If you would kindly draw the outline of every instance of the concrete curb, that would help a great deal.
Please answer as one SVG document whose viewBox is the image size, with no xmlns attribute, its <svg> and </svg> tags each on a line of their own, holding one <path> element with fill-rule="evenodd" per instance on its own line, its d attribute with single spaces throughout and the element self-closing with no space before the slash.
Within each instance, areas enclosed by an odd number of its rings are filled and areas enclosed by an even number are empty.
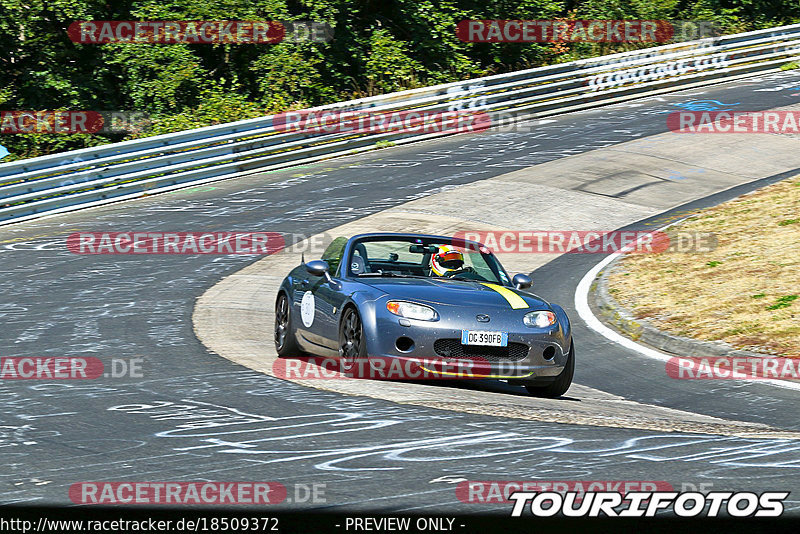
<svg viewBox="0 0 800 534">
<path fill-rule="evenodd" d="M 455 236 L 458 231 L 553 230 L 566 227 L 593 228 L 601 221 L 609 228 L 620 228 L 720 190 L 724 190 L 800 166 L 800 153 L 795 140 L 721 136 L 704 136 L 704 150 L 697 152 L 697 138 L 673 137 L 670 132 L 514 170 L 495 177 L 442 190 L 344 224 L 326 232 L 329 237 L 375 231 L 402 231 Z M 409 383 L 363 380 L 318 380 L 290 377 L 296 384 L 335 392 L 433 408 L 531 420 L 676 432 L 690 432 L 760 436 L 777 431 L 764 425 L 728 420 L 634 401 L 575 383 L 568 393 L 573 402 L 526 396 L 516 386 L 491 382 L 451 388 L 435 383 Z M 223 279 L 198 298 L 193 315 L 194 332 L 211 352 L 256 371 L 279 378 L 272 365 L 277 361 L 272 335 L 274 300 L 282 277 L 300 262 L 299 254 L 286 253 L 264 258 Z M 500 252 L 500 260 L 509 272 L 531 272 L 560 254 Z M 788 155 L 779 161 L 765 159 L 757 166 L 741 147 L 745 146 Z M 443 205 L 459 205 L 459 211 L 451 217 L 439 214 Z M 691 169 L 704 168 L 703 180 L 692 177 Z M 669 180 L 674 171 L 688 174 L 685 180 Z M 646 190 L 634 186 L 652 182 L 655 176 L 659 180 Z M 620 199 L 614 195 L 634 188 Z M 723 159 L 712 156 L 719 153 L 727 154 Z"/>
<path fill-rule="evenodd" d="M 287 252 L 266 257 L 223 279 L 197 299 L 192 318 L 195 335 L 208 349 L 224 358 L 258 372 L 308 387 L 347 395 L 360 396 L 437 409 L 533 421 L 668 432 L 694 433 L 744 437 L 797 439 L 797 433 L 781 431 L 763 424 L 731 420 L 630 400 L 574 382 L 566 397 L 578 402 L 532 397 L 520 391 L 521 387 L 493 381 L 479 381 L 450 388 L 446 382 L 367 380 L 318 380 L 284 376 L 273 367 L 278 360 L 272 336 L 275 296 L 285 273 L 299 263 L 299 254 Z M 352 235 L 366 231 L 403 231 L 451 235 L 465 224 L 478 231 L 503 229 L 485 222 L 427 214 L 422 218 L 421 208 L 451 203 L 456 192 L 451 191 L 427 197 L 347 223 L 327 232 L 331 235 Z M 528 266 L 511 271 L 529 272 L 536 263 L 547 263 L 546 255 L 511 254 L 501 260 L 506 265 Z M 466 194 L 466 198 L 477 198 L 475 208 L 480 209 L 485 202 L 482 194 Z M 487 184 L 474 184 L 461 187 L 460 194 L 466 189 L 481 191 Z M 500 180 L 493 180 L 495 190 Z M 466 217 L 466 209 L 459 214 Z"/>
</svg>

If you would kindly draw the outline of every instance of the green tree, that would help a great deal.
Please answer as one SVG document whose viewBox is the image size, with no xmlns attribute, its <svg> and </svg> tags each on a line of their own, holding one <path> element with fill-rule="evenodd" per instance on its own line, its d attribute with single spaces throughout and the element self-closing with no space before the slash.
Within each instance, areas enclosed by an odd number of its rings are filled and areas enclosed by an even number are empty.
<svg viewBox="0 0 800 534">
<path fill-rule="evenodd" d="M 539 66 L 633 48 L 641 45 L 574 43 L 464 43 L 455 36 L 457 22 L 467 19 L 668 19 L 716 21 L 729 33 L 800 21 L 800 2 L 794 0 L 221 0 L 214 2 L 181 0 L 0 0 L 0 110 L 126 110 L 149 113 L 154 120 L 150 129 L 130 134 L 136 136 L 174 131 L 387 92 Z M 334 29 L 334 39 L 328 43 L 286 42 L 274 45 L 258 44 L 75 44 L 67 36 L 68 25 L 75 20 L 310 20 L 327 23 Z M 5 135 L 2 140 L 16 159 L 121 140 L 121 135 Z"/>
</svg>

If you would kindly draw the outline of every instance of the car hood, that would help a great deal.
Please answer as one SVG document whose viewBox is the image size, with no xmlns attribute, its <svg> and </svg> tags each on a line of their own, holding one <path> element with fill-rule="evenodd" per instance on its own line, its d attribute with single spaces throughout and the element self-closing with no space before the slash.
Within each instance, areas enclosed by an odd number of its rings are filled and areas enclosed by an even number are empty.
<svg viewBox="0 0 800 534">
<path fill-rule="evenodd" d="M 358 280 L 364 284 L 388 294 L 390 298 L 408 300 L 422 303 L 461 306 L 472 306 L 482 309 L 513 309 L 511 304 L 504 294 L 479 282 L 471 281 L 415 278 L 399 279 L 384 278 L 371 280 Z M 502 288 L 520 296 L 528 305 L 528 309 L 550 309 L 549 304 L 538 297 L 509 287 Z"/>
</svg>

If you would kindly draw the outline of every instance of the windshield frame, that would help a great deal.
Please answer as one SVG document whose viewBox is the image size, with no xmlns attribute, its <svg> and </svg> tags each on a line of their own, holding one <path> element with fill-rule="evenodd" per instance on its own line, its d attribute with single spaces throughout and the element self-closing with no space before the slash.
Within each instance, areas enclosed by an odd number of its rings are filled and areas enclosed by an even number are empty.
<svg viewBox="0 0 800 534">
<path fill-rule="evenodd" d="M 366 234 L 352 237 L 346 248 L 344 257 L 348 261 L 342 261 L 340 265 L 340 277 L 354 280 L 373 280 L 383 278 L 377 274 L 367 273 L 371 276 L 361 276 L 351 272 L 352 258 L 359 244 L 371 242 L 406 242 L 410 245 L 417 244 L 424 245 L 449 245 L 466 250 L 470 253 L 480 253 L 483 260 L 497 279 L 484 281 L 472 279 L 453 278 L 434 276 L 405 275 L 398 273 L 394 275 L 388 275 L 384 278 L 433 279 L 467 281 L 482 283 L 490 283 L 508 287 L 512 287 L 511 278 L 497 257 L 486 247 L 481 243 L 463 239 L 443 236 L 406 234 L 378 234 L 372 235 Z"/>
</svg>

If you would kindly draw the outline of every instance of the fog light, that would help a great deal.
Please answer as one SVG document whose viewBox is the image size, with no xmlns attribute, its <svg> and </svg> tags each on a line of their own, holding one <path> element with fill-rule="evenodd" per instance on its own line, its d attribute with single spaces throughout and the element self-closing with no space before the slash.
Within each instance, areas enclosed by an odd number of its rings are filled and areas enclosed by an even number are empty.
<svg viewBox="0 0 800 534">
<path fill-rule="evenodd" d="M 413 340 L 407 337 L 403 336 L 404 337 L 399 337 L 396 341 L 396 347 L 398 351 L 403 352 L 408 352 L 412 350 L 414 346 Z"/>
</svg>

